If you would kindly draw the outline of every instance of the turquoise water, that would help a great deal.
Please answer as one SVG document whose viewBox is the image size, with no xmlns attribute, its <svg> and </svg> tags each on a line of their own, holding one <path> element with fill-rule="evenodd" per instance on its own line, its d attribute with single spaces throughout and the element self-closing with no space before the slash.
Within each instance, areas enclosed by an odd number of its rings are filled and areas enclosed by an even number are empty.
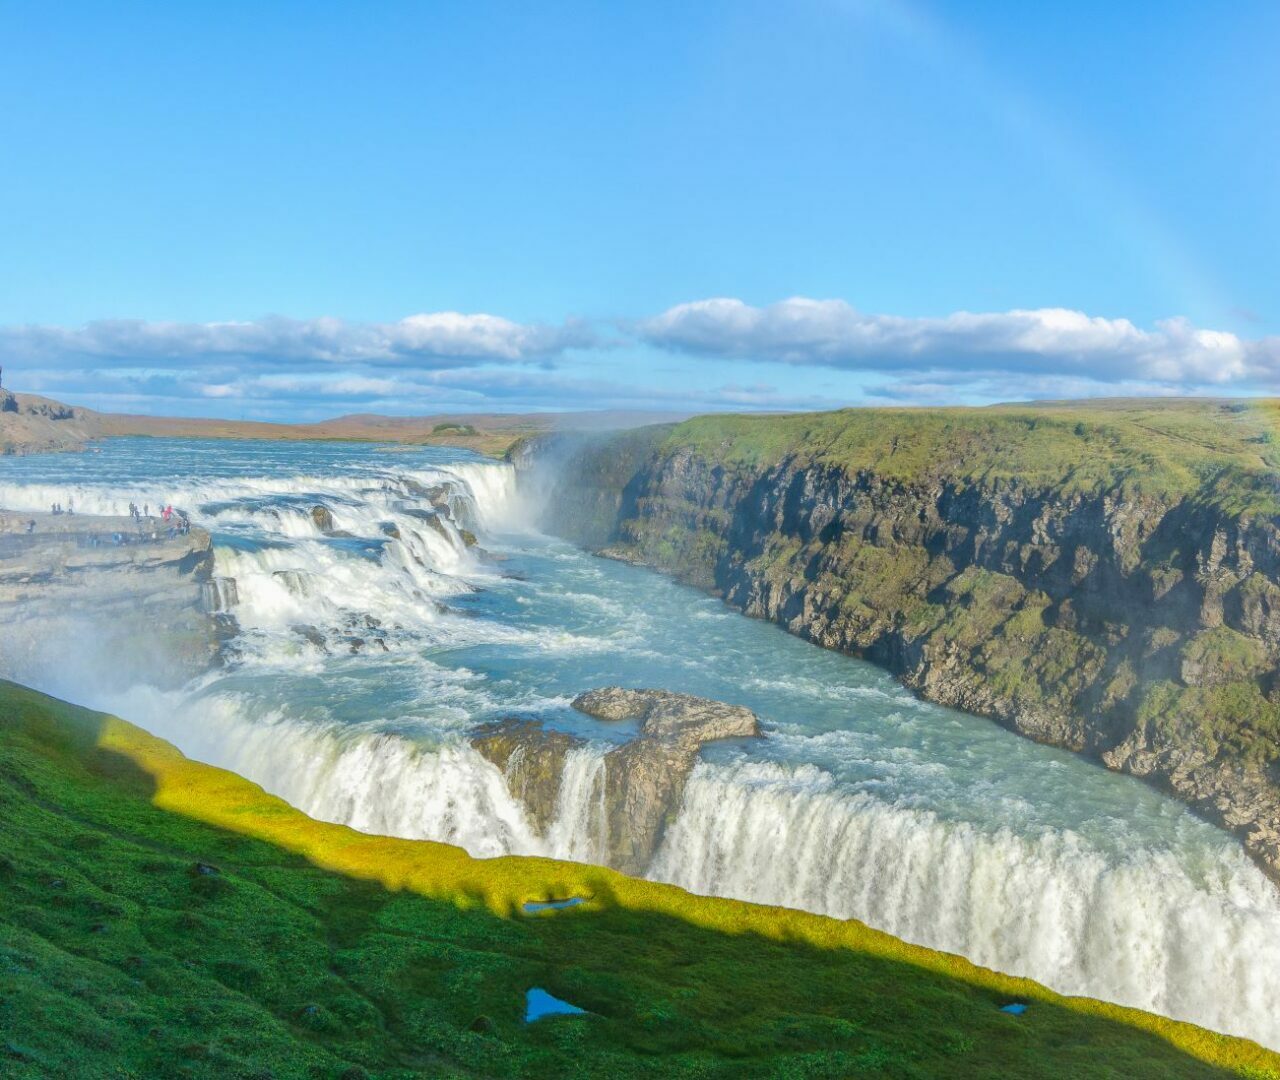
<svg viewBox="0 0 1280 1080">
<path fill-rule="evenodd" d="M 901 936 L 1072 991 L 1130 1003 L 1280 1045 L 1280 901 L 1235 842 L 1154 790 L 1069 754 L 1033 744 L 988 721 L 919 701 L 870 664 L 819 649 L 647 571 L 590 556 L 533 529 L 538 516 L 509 467 L 452 451 L 348 445 L 124 439 L 104 443 L 100 453 L 0 460 L 0 507 L 32 510 L 73 501 L 81 513 L 121 511 L 131 501 L 178 505 L 213 533 L 222 592 L 239 627 L 229 667 L 175 694 L 143 685 L 105 696 L 95 675 L 106 662 L 86 644 L 76 665 L 15 673 L 85 703 L 114 709 L 171 739 L 190 754 L 236 769 L 317 816 L 376 832 L 448 840 L 484 857 L 513 851 L 600 861 L 599 749 L 629 732 L 576 714 L 568 704 L 582 689 L 609 684 L 668 688 L 747 705 L 761 715 L 767 737 L 708 747 L 649 874 L 693 889 L 858 918 Z M 534 717 L 597 742 L 568 761 L 556 820 L 546 836 L 535 832 L 498 771 L 469 748 L 464 735 L 479 722 L 514 715 Z M 313 505 L 327 506 L 343 536 L 322 535 L 310 515 Z M 464 546 L 461 526 L 479 534 L 482 552 Z"/>
</svg>

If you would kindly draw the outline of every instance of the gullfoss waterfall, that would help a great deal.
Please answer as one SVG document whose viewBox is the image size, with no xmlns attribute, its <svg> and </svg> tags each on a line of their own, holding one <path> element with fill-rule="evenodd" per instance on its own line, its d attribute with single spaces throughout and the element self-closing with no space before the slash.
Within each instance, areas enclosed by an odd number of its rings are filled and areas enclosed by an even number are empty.
<svg viewBox="0 0 1280 1080">
<path fill-rule="evenodd" d="M 236 770 L 315 816 L 371 832 L 455 842 L 476 855 L 543 854 L 591 862 L 607 860 L 603 755 L 632 732 L 576 714 L 568 704 L 584 688 L 609 684 L 662 687 L 748 705 L 765 723 L 766 739 L 715 744 L 704 751 L 647 874 L 691 890 L 845 916 L 1062 990 L 1131 1004 L 1280 1046 L 1280 899 L 1235 842 L 1139 782 L 1010 734 L 987 721 L 918 701 L 872 666 L 819 649 L 644 570 L 596 559 L 531 529 L 510 467 L 436 448 L 391 453 L 372 446 L 115 440 L 94 456 L 0 461 L 0 506 L 21 511 L 72 502 L 79 513 L 121 513 L 130 503 L 179 506 L 213 534 L 216 567 L 208 602 L 231 627 L 227 664 L 177 692 L 144 684 L 104 692 L 91 647 L 38 671 L 10 670 L 0 644 L 0 673 L 140 722 L 193 756 Z M 566 756 L 551 822 L 540 829 L 504 775 L 467 742 L 478 723 L 525 716 L 589 741 Z"/>
</svg>

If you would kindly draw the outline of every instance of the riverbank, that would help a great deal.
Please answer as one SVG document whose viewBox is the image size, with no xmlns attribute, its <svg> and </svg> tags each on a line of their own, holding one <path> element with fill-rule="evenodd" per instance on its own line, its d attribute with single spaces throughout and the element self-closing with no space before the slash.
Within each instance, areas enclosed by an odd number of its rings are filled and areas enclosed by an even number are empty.
<svg viewBox="0 0 1280 1080">
<path fill-rule="evenodd" d="M 0 834 L 0 973 L 6 1073 L 21 1078 L 126 1071 L 153 1076 L 179 1069 L 193 1077 L 268 1074 L 284 1080 L 316 1073 L 401 1080 L 423 1074 L 536 1078 L 585 1074 L 642 1077 L 841 1076 L 870 1071 L 899 1076 L 1268 1077 L 1280 1076 L 1280 1058 L 1247 1041 L 1084 998 L 1068 998 L 846 921 L 698 896 L 598 868 L 544 859 L 472 859 L 450 845 L 367 836 L 313 820 L 231 773 L 186 759 L 171 746 L 126 723 L 0 681 L 0 796 L 7 826 Z M 586 1016 L 523 1023 L 525 993 L 536 985 L 588 1011 Z M 525 914 L 526 902 L 577 897 L 580 905 Z"/>
</svg>

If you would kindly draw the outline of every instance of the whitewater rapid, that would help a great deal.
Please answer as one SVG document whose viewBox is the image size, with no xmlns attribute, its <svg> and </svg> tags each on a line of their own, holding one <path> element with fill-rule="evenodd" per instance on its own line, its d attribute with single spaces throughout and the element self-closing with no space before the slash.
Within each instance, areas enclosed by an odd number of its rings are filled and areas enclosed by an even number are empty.
<svg viewBox="0 0 1280 1080">
<path fill-rule="evenodd" d="M 568 709 L 575 692 L 608 682 L 666 687 L 746 703 L 763 717 L 768 739 L 710 750 L 696 769 L 647 875 L 688 889 L 858 919 L 895 934 L 1058 989 L 1130 1004 L 1280 1046 L 1280 898 L 1236 843 L 1140 783 L 1014 736 L 989 723 L 915 700 L 870 666 L 817 649 L 646 572 L 597 560 L 535 533 L 509 466 L 435 451 L 380 455 L 371 449 L 228 445 L 217 455 L 200 443 L 121 440 L 95 459 L 0 462 L 0 507 L 35 510 L 72 499 L 79 513 L 122 512 L 130 502 L 179 505 L 214 535 L 218 604 L 235 622 L 231 664 L 178 693 L 140 685 L 104 701 L 88 676 L 64 664 L 41 675 L 43 688 L 127 715 L 199 758 L 239 772 L 315 816 L 370 832 L 457 843 L 479 857 L 529 853 L 598 863 L 606 857 L 603 752 L 620 736 Z M 540 834 L 498 770 L 465 741 L 477 721 L 529 715 L 593 740 L 567 759 L 552 825 Z"/>
</svg>

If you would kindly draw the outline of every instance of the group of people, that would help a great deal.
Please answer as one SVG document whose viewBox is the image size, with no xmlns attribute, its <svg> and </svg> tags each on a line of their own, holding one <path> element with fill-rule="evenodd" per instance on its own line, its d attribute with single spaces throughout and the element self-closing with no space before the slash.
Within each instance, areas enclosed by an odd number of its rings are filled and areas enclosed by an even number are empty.
<svg viewBox="0 0 1280 1080">
<path fill-rule="evenodd" d="M 190 521 L 185 512 L 176 509 L 170 504 L 161 508 L 159 515 L 165 525 L 169 527 L 169 536 L 186 535 L 190 530 Z M 149 521 L 151 517 L 150 504 L 143 504 L 140 508 L 135 502 L 129 502 L 129 515 L 136 523 L 141 524 L 144 519 Z"/>
<path fill-rule="evenodd" d="M 74 515 L 75 512 L 72 500 L 69 500 L 65 510 L 61 504 L 56 502 L 52 504 L 51 513 L 56 516 L 61 514 Z"/>
</svg>

